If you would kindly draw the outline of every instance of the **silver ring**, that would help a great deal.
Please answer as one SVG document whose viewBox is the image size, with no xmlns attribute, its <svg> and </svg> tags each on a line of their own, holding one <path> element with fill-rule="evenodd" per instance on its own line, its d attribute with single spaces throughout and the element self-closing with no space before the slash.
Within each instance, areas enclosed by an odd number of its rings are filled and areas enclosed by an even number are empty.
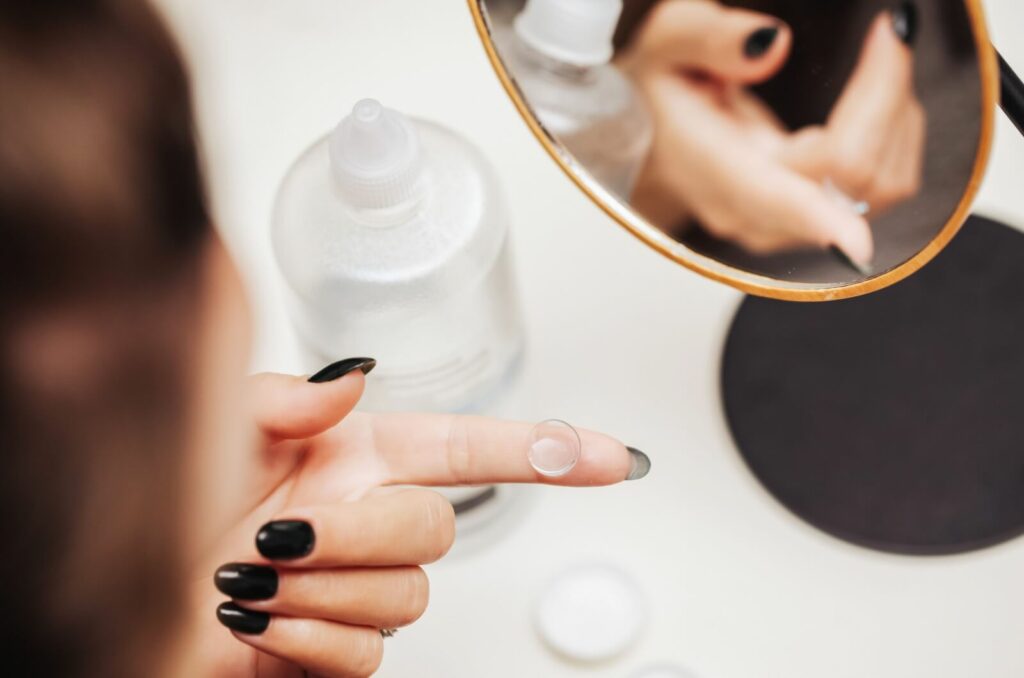
<svg viewBox="0 0 1024 678">
<path fill-rule="evenodd" d="M 384 628 L 380 629 L 380 633 L 383 638 L 389 638 L 395 636 L 399 630 L 396 628 Z"/>
<path fill-rule="evenodd" d="M 823 182 L 823 187 L 827 195 L 843 207 L 860 216 L 865 216 L 871 211 L 870 202 L 855 199 L 837 186 L 831 179 L 826 177 Z"/>
</svg>

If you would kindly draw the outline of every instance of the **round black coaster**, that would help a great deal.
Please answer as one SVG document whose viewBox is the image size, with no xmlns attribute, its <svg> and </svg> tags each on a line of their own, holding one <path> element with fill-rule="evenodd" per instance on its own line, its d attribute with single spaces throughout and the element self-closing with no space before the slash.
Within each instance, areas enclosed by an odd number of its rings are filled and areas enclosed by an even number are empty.
<svg viewBox="0 0 1024 678">
<path fill-rule="evenodd" d="M 920 272 L 891 288 L 857 299 L 819 304 L 800 304 L 750 297 L 741 304 L 725 346 L 721 378 L 725 414 L 740 452 L 759 481 L 794 514 L 836 537 L 874 549 L 909 554 L 948 554 L 981 548 L 1024 534 L 1024 234 L 989 220 L 973 216 L 947 249 Z"/>
</svg>

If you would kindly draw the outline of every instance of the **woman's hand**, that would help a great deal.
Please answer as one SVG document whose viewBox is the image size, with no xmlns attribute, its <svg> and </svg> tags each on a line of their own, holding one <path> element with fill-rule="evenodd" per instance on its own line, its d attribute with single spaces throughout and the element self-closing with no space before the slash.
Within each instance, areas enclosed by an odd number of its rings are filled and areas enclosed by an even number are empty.
<svg viewBox="0 0 1024 678">
<path fill-rule="evenodd" d="M 666 0 L 654 9 L 618 64 L 634 77 L 654 113 L 655 133 L 653 147 L 634 194 L 632 204 L 651 221 L 669 232 L 693 216 L 713 235 L 734 242 L 757 254 L 801 248 L 837 246 L 860 265 L 868 266 L 873 256 L 873 242 L 868 222 L 825 190 L 828 181 L 854 200 L 868 202 L 873 214 L 917 192 L 923 153 L 924 115 L 912 91 L 912 53 L 895 33 L 889 13 L 879 15 L 867 36 L 857 69 L 825 125 L 792 133 L 783 127 L 768 108 L 744 88 L 772 77 L 786 63 L 793 38 L 789 29 L 773 17 L 698 0 Z"/>
<path fill-rule="evenodd" d="M 302 676 L 304 671 L 320 676 L 369 676 L 382 661 L 382 631 L 413 623 L 426 609 L 429 585 L 420 565 L 433 562 L 447 553 L 455 534 L 453 507 L 431 490 L 396 487 L 406 485 L 451 485 L 505 482 L 543 482 L 567 485 L 606 485 L 626 479 L 636 467 L 636 458 L 618 440 L 582 430 L 583 450 L 579 464 L 565 477 L 550 479 L 537 474 L 528 462 L 526 441 L 531 425 L 474 417 L 439 415 L 350 413 L 363 392 L 365 370 L 373 362 L 344 361 L 344 375 L 322 384 L 275 373 L 252 377 L 252 393 L 264 443 L 251 462 L 257 471 L 250 487 L 251 500 L 231 532 L 223 537 L 207 572 L 218 566 L 216 583 L 233 601 L 218 607 L 218 617 L 236 638 L 211 625 L 218 597 L 205 576 L 197 595 L 200 629 L 196 639 L 205 646 L 199 670 L 213 676 Z"/>
</svg>

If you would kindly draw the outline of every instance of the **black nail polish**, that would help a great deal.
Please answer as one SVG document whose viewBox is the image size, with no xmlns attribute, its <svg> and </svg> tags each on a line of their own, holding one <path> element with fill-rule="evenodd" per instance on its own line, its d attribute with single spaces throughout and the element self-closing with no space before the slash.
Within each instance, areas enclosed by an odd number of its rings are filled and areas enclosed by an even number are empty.
<svg viewBox="0 0 1024 678">
<path fill-rule="evenodd" d="M 748 37 L 744 44 L 744 54 L 749 58 L 756 58 L 760 57 L 768 51 L 774 42 L 779 32 L 779 26 L 763 27 L 755 31 Z"/>
<path fill-rule="evenodd" d="M 231 602 L 225 602 L 217 607 L 217 620 L 226 627 L 243 634 L 256 635 L 262 634 L 269 625 L 270 617 L 269 613 L 247 610 Z"/>
<path fill-rule="evenodd" d="M 277 593 L 278 583 L 278 575 L 274 569 L 266 566 L 241 563 L 232 563 L 221 566 L 215 573 L 214 582 L 218 590 L 232 598 L 240 600 L 264 600 L 272 598 Z"/>
<path fill-rule="evenodd" d="M 256 547 L 263 556 L 269 559 L 293 559 L 306 556 L 312 551 L 315 541 L 314 531 L 308 522 L 293 520 L 280 520 L 267 523 L 259 531 L 256 538 Z"/>
<path fill-rule="evenodd" d="M 912 45 L 916 37 L 918 26 L 918 15 L 917 10 L 914 4 L 910 2 L 903 2 L 892 11 L 892 27 L 897 36 L 908 46 Z"/>
<path fill-rule="evenodd" d="M 628 481 L 640 479 L 646 476 L 650 470 L 651 466 L 650 458 L 643 452 L 635 448 L 626 447 L 631 456 L 631 469 L 626 478 Z"/>
<path fill-rule="evenodd" d="M 373 370 L 377 363 L 375 359 L 366 357 L 358 357 L 338 361 L 325 367 L 309 378 L 308 382 L 317 383 L 321 383 L 333 381 L 342 377 L 356 369 L 360 369 L 364 375 Z"/>
<path fill-rule="evenodd" d="M 829 248 L 831 252 L 840 262 L 856 271 L 858 273 L 863 276 L 869 276 L 873 274 L 871 267 L 868 265 L 863 265 L 856 262 L 852 259 L 842 250 L 834 245 Z"/>
</svg>

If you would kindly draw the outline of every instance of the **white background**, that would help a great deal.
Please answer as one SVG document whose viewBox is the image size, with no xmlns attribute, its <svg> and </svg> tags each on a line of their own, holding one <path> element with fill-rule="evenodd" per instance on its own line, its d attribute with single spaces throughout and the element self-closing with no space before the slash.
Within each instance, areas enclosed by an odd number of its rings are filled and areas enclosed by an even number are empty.
<svg viewBox="0 0 1024 678">
<path fill-rule="evenodd" d="M 608 489 L 572 490 L 538 488 L 520 521 L 487 550 L 460 554 L 432 568 L 432 606 L 423 619 L 388 642 L 382 675 L 443 677 L 624 676 L 652 662 L 678 662 L 701 678 L 1018 678 L 1024 675 L 1024 540 L 957 558 L 916 559 L 883 555 L 835 541 L 792 518 L 757 485 L 737 457 L 720 412 L 717 382 L 720 347 L 740 294 L 677 267 L 635 241 L 578 192 L 533 139 L 495 78 L 462 0 L 162 0 L 195 69 L 201 126 L 211 175 L 217 221 L 247 280 L 258 320 L 253 368 L 301 372 L 269 243 L 269 214 L 277 183 L 300 150 L 335 124 L 356 99 L 371 96 L 405 112 L 443 121 L 477 142 L 497 165 L 511 201 L 515 244 L 531 342 L 525 372 L 537 412 L 607 431 L 651 454 L 654 470 L 646 480 Z M 594 560 L 615 562 L 633 573 L 648 596 L 652 620 L 640 643 L 619 659 L 594 667 L 578 667 L 554 658 L 537 640 L 530 624 L 531 605 L 544 582 L 568 564 Z M 1000 117 L 995 152 L 977 211 L 1024 225 L 1024 143 Z M 991 30 L 1008 59 L 1024 72 L 1024 6 L 1015 0 L 987 2 Z"/>
</svg>

